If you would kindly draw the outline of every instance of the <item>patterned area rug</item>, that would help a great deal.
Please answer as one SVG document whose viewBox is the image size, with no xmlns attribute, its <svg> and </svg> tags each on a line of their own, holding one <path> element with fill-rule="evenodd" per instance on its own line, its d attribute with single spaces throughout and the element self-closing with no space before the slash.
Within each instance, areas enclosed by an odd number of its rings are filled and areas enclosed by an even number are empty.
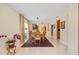
<svg viewBox="0 0 79 59">
<path fill-rule="evenodd" d="M 45 40 L 43 44 L 42 40 L 40 45 L 39 46 L 39 41 L 35 41 L 35 39 L 28 40 L 24 45 L 21 46 L 24 47 L 54 47 L 48 40 L 47 38 L 43 39 Z"/>
</svg>

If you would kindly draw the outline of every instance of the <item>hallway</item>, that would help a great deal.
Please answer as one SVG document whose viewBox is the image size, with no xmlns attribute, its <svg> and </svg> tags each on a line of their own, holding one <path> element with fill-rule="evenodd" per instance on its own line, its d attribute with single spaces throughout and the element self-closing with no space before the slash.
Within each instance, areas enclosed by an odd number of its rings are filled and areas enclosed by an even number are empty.
<svg viewBox="0 0 79 59">
<path fill-rule="evenodd" d="M 12 53 L 16 55 L 29 55 L 27 54 L 34 55 L 44 55 L 42 54 L 46 55 L 50 55 L 48 54 L 55 55 L 64 55 L 73 54 L 77 55 L 78 53 L 78 10 L 79 8 L 77 3 L 75 4 L 76 3 L 69 4 L 71 3 L 64 4 L 66 3 L 62 4 L 56 3 L 55 4 L 51 3 L 43 4 L 44 3 L 38 4 L 40 3 L 33 4 L 29 3 L 29 4 L 26 3 L 22 4 L 24 3 L 17 4 L 19 3 L 14 4 L 16 3 L 10 3 L 12 4 L 6 3 L 8 4 L 0 4 L 0 33 L 1 31 L 0 36 L 0 54 L 2 55 L 6 55 L 7 52 Z M 34 44 L 33 47 L 21 47 L 25 42 L 25 45 L 27 45 L 26 41 L 31 41 L 31 40 L 33 37 L 35 41 L 37 40 L 40 42 L 35 46 Z M 41 44 L 41 42 L 44 42 L 46 36 L 47 40 L 46 39 L 45 44 Z M 7 41 L 7 45 L 6 43 Z M 47 46 L 46 44 L 47 42 Z M 16 50 L 16 54 L 15 52 Z"/>
</svg>

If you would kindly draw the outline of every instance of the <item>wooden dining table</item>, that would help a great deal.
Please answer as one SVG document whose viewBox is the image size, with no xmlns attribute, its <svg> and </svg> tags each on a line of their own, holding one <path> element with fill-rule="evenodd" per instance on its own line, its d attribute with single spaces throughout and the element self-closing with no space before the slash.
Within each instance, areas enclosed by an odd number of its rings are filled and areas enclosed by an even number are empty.
<svg viewBox="0 0 79 59">
<path fill-rule="evenodd" d="M 31 34 L 34 39 L 35 37 L 35 40 L 39 40 L 39 45 L 41 43 L 42 33 L 40 32 L 34 32 Z"/>
</svg>

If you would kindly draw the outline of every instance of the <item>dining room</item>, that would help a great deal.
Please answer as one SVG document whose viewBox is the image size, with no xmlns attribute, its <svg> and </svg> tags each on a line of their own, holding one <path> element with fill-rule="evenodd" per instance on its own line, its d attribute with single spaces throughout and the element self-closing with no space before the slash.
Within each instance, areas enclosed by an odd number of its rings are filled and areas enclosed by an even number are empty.
<svg viewBox="0 0 79 59">
<path fill-rule="evenodd" d="M 41 22 L 40 23 L 38 22 L 34 22 L 30 21 L 30 27 L 28 35 L 29 35 L 29 39 L 26 41 L 25 42 L 22 46 L 23 47 L 54 47 L 51 43 L 46 37 L 46 24 Z M 24 27 L 26 26 L 25 24 Z M 28 28 L 29 28 L 29 27 L 28 26 Z M 25 39 L 26 39 L 26 38 L 25 37 Z"/>
</svg>

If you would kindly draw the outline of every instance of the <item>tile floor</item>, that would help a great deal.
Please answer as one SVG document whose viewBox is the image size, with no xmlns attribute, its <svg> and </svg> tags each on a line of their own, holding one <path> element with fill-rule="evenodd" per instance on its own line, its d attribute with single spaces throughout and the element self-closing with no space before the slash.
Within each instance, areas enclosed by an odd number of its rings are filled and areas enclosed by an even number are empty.
<svg viewBox="0 0 79 59">
<path fill-rule="evenodd" d="M 50 55 L 48 54 L 53 55 L 66 55 L 67 53 L 66 54 L 67 48 L 67 47 L 61 43 L 57 41 L 54 39 L 49 39 L 49 41 L 55 46 L 53 47 L 34 47 L 22 48 L 17 48 L 17 52 L 16 55 Z"/>
<path fill-rule="evenodd" d="M 67 53 L 67 47 L 61 43 L 55 40 L 56 39 L 51 39 L 50 37 L 49 41 L 55 46 L 53 47 L 32 47 L 24 48 L 20 48 L 20 47 L 16 49 L 16 55 L 66 55 Z M 5 48 L 1 47 L 3 48 L 0 48 L 0 55 L 6 55 L 6 51 Z"/>
</svg>

